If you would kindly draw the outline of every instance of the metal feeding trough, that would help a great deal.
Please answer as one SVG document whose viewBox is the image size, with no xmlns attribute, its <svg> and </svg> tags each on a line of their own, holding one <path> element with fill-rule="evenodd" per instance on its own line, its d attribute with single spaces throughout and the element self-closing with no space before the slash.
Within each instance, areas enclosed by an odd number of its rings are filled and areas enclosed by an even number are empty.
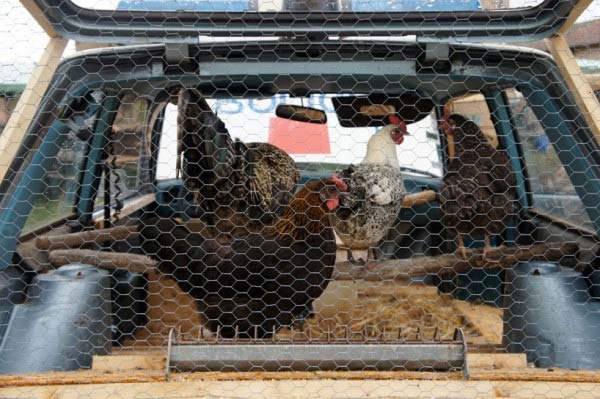
<svg viewBox="0 0 600 399">
<path fill-rule="evenodd" d="M 419 335 L 413 339 L 329 339 L 323 340 L 282 338 L 264 339 L 225 339 L 220 337 L 202 338 L 191 340 L 182 340 L 175 330 L 171 330 L 169 337 L 166 372 L 168 377 L 170 371 L 186 372 L 199 371 L 236 371 L 240 372 L 255 371 L 348 371 L 352 370 L 399 371 L 462 371 L 466 377 L 468 372 L 466 356 L 467 348 L 464 332 L 457 328 L 452 339 L 442 339 L 435 336 L 426 340 Z"/>
</svg>

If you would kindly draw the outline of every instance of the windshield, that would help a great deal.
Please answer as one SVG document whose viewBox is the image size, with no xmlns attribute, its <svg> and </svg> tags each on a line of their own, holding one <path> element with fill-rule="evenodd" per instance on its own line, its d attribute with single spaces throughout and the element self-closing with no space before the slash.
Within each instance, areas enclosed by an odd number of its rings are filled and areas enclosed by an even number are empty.
<svg viewBox="0 0 600 399">
<path fill-rule="evenodd" d="M 351 12 L 429 12 L 452 11 L 475 11 L 497 9 L 511 9 L 538 6 L 543 0 L 524 0 L 519 1 L 499 0 L 233 0 L 229 1 L 221 0 L 111 0 L 107 1 L 89 0 L 74 0 L 73 2 L 78 6 L 90 9 L 117 10 L 157 11 L 226 12 L 279 11 L 300 12 L 313 11 L 338 12 L 342 11 Z"/>
<path fill-rule="evenodd" d="M 213 99 L 208 101 L 211 107 L 223 121 L 232 136 L 246 142 L 268 142 L 284 150 L 297 162 L 312 164 L 311 169 L 328 169 L 343 165 L 360 163 L 366 154 L 368 139 L 380 128 L 376 127 L 342 127 L 334 110 L 330 95 L 315 95 L 304 99 L 290 98 L 286 95 L 279 95 L 266 99 Z M 409 134 L 401 145 L 396 146 L 399 162 L 402 167 L 428 175 L 441 176 L 442 170 L 439 155 L 440 142 L 435 118 L 433 113 L 416 123 L 408 125 Z M 162 180 L 175 178 L 177 146 L 177 105 L 169 104 L 166 109 L 158 159 L 157 178 Z M 283 103 L 301 105 L 322 109 L 327 112 L 327 124 L 312 124 L 280 118 L 275 115 L 276 106 Z"/>
</svg>

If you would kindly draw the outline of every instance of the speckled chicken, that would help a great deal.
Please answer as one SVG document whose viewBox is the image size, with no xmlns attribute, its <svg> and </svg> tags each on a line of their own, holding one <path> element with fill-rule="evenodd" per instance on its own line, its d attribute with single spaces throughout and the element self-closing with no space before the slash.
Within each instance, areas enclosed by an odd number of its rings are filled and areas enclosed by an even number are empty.
<svg viewBox="0 0 600 399">
<path fill-rule="evenodd" d="M 456 235 L 460 253 L 466 258 L 466 252 L 462 235 L 479 236 L 483 235 L 485 244 L 484 257 L 490 248 L 489 236 L 500 234 L 515 212 L 515 192 L 516 180 L 510 164 L 510 158 L 506 152 L 494 148 L 488 141 L 479 127 L 473 122 L 458 114 L 452 114 L 440 122 L 443 129 L 453 138 L 455 149 L 454 157 L 450 161 L 442 182 L 439 198 L 442 215 L 441 221 L 451 235 Z"/>
<path fill-rule="evenodd" d="M 382 128 L 370 138 L 367 147 L 367 154 L 361 163 L 357 165 L 351 165 L 346 169 L 335 173 L 348 185 L 348 194 L 341 200 L 341 205 L 332 217 L 334 228 L 340 239 L 348 251 L 350 261 L 354 262 L 352 249 L 368 249 L 368 258 L 375 258 L 374 248 L 384 236 L 396 220 L 406 194 L 396 150 L 396 146 L 402 143 L 407 132 L 406 124 L 397 118 L 392 116 L 390 123 Z"/>
<path fill-rule="evenodd" d="M 300 174 L 294 161 L 287 153 L 268 143 L 245 143 L 233 139 L 222 120 L 212 111 L 200 92 L 194 89 L 182 89 L 179 96 L 178 117 L 179 153 L 182 160 L 183 179 L 187 189 L 194 193 L 194 200 L 204 213 L 204 218 L 208 227 L 213 229 L 215 234 L 225 233 L 235 237 L 244 236 L 253 231 L 260 231 L 264 226 L 273 223 L 289 203 L 300 179 Z"/>
</svg>

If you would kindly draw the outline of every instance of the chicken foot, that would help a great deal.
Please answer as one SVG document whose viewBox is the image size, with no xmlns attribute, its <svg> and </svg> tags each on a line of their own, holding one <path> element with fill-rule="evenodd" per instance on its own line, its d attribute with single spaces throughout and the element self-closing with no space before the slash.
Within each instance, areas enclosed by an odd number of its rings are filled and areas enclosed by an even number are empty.
<svg viewBox="0 0 600 399">
<path fill-rule="evenodd" d="M 367 263 L 366 262 L 363 258 L 359 258 L 358 260 L 355 259 L 352 251 L 350 248 L 346 248 L 347 256 L 347 261 L 353 265 L 356 266 L 363 266 Z"/>
<path fill-rule="evenodd" d="M 462 235 L 459 233 L 458 235 L 457 233 L 458 252 L 459 250 L 461 254 L 463 258 L 463 259 L 467 260 L 467 254 Z"/>
<path fill-rule="evenodd" d="M 490 252 L 492 248 L 490 242 L 489 234 L 488 233 L 484 233 L 484 246 L 483 253 L 482 255 L 484 259 L 486 258 L 488 253 Z"/>
<path fill-rule="evenodd" d="M 365 269 L 368 270 L 372 270 L 375 266 L 376 263 L 372 262 L 379 259 L 378 252 L 379 248 L 377 247 L 369 247 L 367 254 L 367 260 L 364 265 Z"/>
<path fill-rule="evenodd" d="M 373 260 L 377 260 L 379 258 L 377 254 L 378 254 L 378 247 L 370 247 L 368 248 L 367 257 L 367 261 Z"/>
<path fill-rule="evenodd" d="M 314 316 L 314 309 L 312 304 L 310 304 L 307 308 L 294 318 L 294 320 L 293 324 L 294 328 L 301 332 L 303 332 L 306 324 L 308 320 L 309 319 Z"/>
</svg>

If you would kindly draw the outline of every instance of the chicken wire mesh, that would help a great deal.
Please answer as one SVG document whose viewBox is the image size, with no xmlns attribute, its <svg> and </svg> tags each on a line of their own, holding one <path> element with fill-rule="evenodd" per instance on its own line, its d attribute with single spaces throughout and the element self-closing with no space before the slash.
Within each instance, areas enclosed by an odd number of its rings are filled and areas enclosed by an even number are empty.
<svg viewBox="0 0 600 399">
<path fill-rule="evenodd" d="M 565 36 L 581 68 L 549 56 L 543 38 L 556 33 L 578 1 L 527 1 L 234 1 L 2 1 L 0 116 L 2 124 L 0 174 L 0 374 L 87 370 L 99 372 L 140 367 L 126 355 L 164 354 L 166 374 L 192 376 L 199 371 L 412 371 L 424 379 L 460 379 L 478 373 L 467 360 L 508 354 L 519 363 L 514 375 L 550 368 L 585 370 L 600 369 L 600 278 L 598 252 L 600 177 L 597 126 L 590 126 L 579 95 L 566 83 L 596 82 L 598 6 L 595 1 Z M 396 396 L 411 391 L 397 382 L 383 381 L 376 387 L 365 383 L 331 394 L 320 385 L 282 385 L 295 395 L 363 395 L 367 392 Z M 513 396 L 594 395 L 592 387 L 583 384 L 562 391 L 549 383 L 511 388 Z M 470 395 L 449 380 L 435 389 L 423 387 L 415 395 Z M 47 39 L 44 29 L 72 40 Z M 475 387 L 472 396 L 498 395 Z M 133 394 L 160 394 L 142 387 Z"/>
</svg>

